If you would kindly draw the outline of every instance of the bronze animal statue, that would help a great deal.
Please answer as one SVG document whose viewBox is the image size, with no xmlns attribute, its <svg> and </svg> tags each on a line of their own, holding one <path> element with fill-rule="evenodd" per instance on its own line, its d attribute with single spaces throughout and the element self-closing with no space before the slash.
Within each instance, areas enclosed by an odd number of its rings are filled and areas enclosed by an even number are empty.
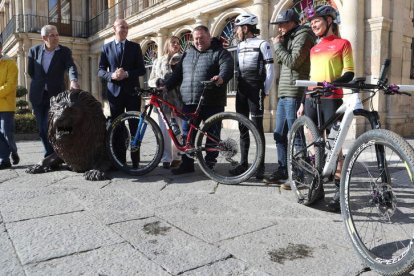
<svg viewBox="0 0 414 276">
<path fill-rule="evenodd" d="M 65 163 L 72 171 L 84 173 L 85 179 L 94 181 L 108 179 L 106 172 L 112 167 L 105 147 L 106 121 L 101 104 L 88 92 L 80 90 L 69 90 L 61 93 L 56 96 L 51 98 L 50 103 L 48 135 L 49 140 L 55 152 L 43 159 L 40 163 L 29 168 L 26 172 L 31 173 L 42 173 L 58 169 L 61 164 Z"/>
</svg>

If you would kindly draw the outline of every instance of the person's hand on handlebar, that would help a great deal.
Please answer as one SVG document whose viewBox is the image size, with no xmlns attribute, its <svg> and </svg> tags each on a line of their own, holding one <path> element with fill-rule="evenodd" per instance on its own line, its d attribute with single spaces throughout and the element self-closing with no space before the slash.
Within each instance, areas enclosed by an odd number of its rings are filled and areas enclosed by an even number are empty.
<svg viewBox="0 0 414 276">
<path fill-rule="evenodd" d="M 297 116 L 298 118 L 302 116 L 303 116 L 304 112 L 304 104 L 302 103 L 301 102 L 300 106 L 297 111 Z"/>
<path fill-rule="evenodd" d="M 216 85 L 219 86 L 223 84 L 224 82 L 224 80 L 218 75 L 214 76 L 210 79 L 210 80 L 214 82 L 215 82 Z"/>
</svg>

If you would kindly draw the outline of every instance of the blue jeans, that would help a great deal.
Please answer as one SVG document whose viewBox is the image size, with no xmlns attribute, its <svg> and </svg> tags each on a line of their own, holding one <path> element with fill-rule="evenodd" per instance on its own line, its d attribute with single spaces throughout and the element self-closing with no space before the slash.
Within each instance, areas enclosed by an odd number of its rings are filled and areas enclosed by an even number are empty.
<svg viewBox="0 0 414 276">
<path fill-rule="evenodd" d="M 274 139 L 276 142 L 279 169 L 287 171 L 287 138 L 288 132 L 291 128 L 296 118 L 296 113 L 299 107 L 301 102 L 301 98 L 285 97 L 279 98 L 276 113 L 276 121 L 274 133 Z"/>
<path fill-rule="evenodd" d="M 201 121 L 205 121 L 206 120 L 213 115 L 224 111 L 224 106 L 201 106 L 199 113 L 198 121 L 194 125 L 199 125 Z M 205 159 L 207 162 L 216 163 L 217 161 L 218 152 L 214 152 L 208 151 L 206 154 Z M 188 121 L 182 120 L 183 141 L 185 141 L 188 135 L 189 129 L 189 125 Z M 191 113 L 195 111 L 198 105 L 184 105 L 182 109 L 183 113 Z M 216 125 L 210 133 L 219 137 L 221 130 L 221 125 Z M 192 141 L 194 141 L 196 132 L 192 132 Z M 210 144 L 209 139 L 206 143 L 206 147 Z"/>
<path fill-rule="evenodd" d="M 11 153 L 17 153 L 17 147 L 15 141 L 14 135 L 15 127 L 14 112 L 0 112 L 0 163 L 9 163 L 10 161 L 9 157 Z"/>
<path fill-rule="evenodd" d="M 48 114 L 50 107 L 50 105 L 48 101 L 40 105 L 34 106 L 33 107 L 33 111 L 35 116 L 40 138 L 44 147 L 45 152 L 44 157 L 45 157 L 53 153 L 54 151 L 48 139 Z"/>
</svg>

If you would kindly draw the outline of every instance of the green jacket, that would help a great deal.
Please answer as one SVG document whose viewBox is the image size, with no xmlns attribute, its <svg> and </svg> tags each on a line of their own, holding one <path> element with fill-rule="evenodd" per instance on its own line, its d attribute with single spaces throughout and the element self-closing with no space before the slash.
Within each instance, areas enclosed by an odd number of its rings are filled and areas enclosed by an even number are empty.
<svg viewBox="0 0 414 276">
<path fill-rule="evenodd" d="M 299 26 L 285 35 L 284 40 L 281 42 L 274 44 L 275 54 L 275 61 L 281 64 L 280 77 L 279 81 L 278 94 L 279 98 L 283 96 L 301 98 L 305 88 L 295 86 L 295 81 L 301 79 L 305 80 L 309 79 L 310 67 L 310 51 L 315 43 L 315 36 L 309 27 L 305 26 Z"/>
</svg>

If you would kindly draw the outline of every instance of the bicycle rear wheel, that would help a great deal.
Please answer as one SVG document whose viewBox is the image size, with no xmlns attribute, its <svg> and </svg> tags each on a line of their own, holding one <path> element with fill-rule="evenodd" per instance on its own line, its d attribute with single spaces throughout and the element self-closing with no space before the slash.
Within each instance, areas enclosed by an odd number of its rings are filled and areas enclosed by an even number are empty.
<svg viewBox="0 0 414 276">
<path fill-rule="evenodd" d="M 107 133 L 107 148 L 114 165 L 119 169 L 131 175 L 143 175 L 153 170 L 159 163 L 162 157 L 164 144 L 162 135 L 158 125 L 152 118 L 146 116 L 140 125 L 142 118 L 140 112 L 126 112 L 117 117 L 110 125 Z M 138 132 L 141 137 L 137 143 L 132 144 Z"/>
<path fill-rule="evenodd" d="M 413 179 L 414 171 L 414 151 L 406 141 L 398 135 L 388 130 L 371 130 L 360 136 L 349 150 L 344 163 L 340 193 L 341 209 L 346 228 L 354 247 L 361 258 L 368 266 L 384 275 L 400 275 L 412 270 L 414 266 L 414 251 L 412 247 L 414 235 L 414 183 Z"/>
<path fill-rule="evenodd" d="M 196 135 L 196 156 L 202 170 L 209 178 L 220 183 L 227 184 L 237 184 L 247 180 L 256 172 L 260 164 L 260 161 L 263 155 L 263 142 L 257 129 L 253 123 L 247 118 L 240 114 L 232 112 L 223 112 L 214 115 L 207 120 L 200 131 Z M 230 171 L 242 163 L 246 165 L 243 171 L 236 175 L 232 174 Z"/>
<path fill-rule="evenodd" d="M 300 204 L 309 205 L 319 198 L 323 195 L 323 190 L 320 175 L 324 151 L 324 146 L 316 126 L 310 118 L 306 116 L 301 116 L 294 122 L 288 136 L 288 152 L 287 159 L 289 182 Z"/>
</svg>

